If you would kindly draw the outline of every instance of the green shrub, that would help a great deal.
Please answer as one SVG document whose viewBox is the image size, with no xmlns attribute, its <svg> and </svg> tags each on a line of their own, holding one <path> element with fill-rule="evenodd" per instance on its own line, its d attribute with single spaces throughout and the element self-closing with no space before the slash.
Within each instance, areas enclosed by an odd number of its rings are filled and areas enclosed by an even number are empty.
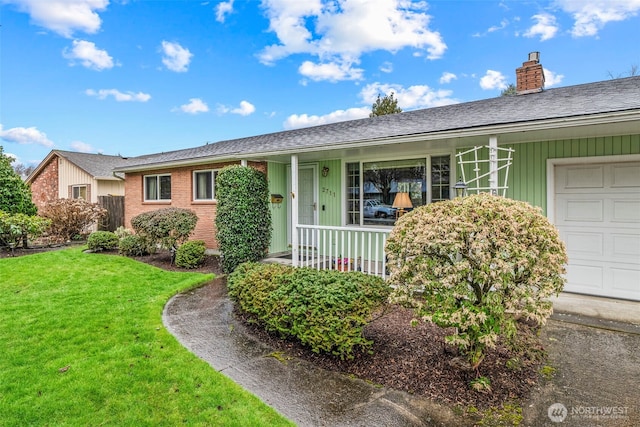
<svg viewBox="0 0 640 427">
<path fill-rule="evenodd" d="M 119 239 L 118 248 L 119 254 L 127 256 L 138 256 L 147 255 L 153 252 L 153 248 L 151 248 L 148 242 L 144 237 L 137 235 L 129 235 Z"/>
<path fill-rule="evenodd" d="M 176 266 L 190 269 L 191 268 L 195 268 L 201 265 L 205 258 L 206 245 L 204 241 L 200 240 L 195 240 L 191 241 L 188 241 L 183 244 L 177 249 L 175 262 Z"/>
<path fill-rule="evenodd" d="M 368 350 L 372 343 L 363 336 L 363 328 L 370 319 L 372 312 L 383 305 L 391 290 L 382 278 L 357 272 L 346 273 L 329 270 L 317 270 L 309 268 L 297 268 L 277 264 L 245 263 L 237 267 L 235 271 L 229 275 L 227 284 L 230 296 L 249 317 L 269 331 L 278 333 L 283 337 L 291 337 L 310 347 L 312 351 L 331 353 L 342 358 L 353 358 L 354 349 Z"/>
<path fill-rule="evenodd" d="M 128 236 L 133 235 L 133 231 L 130 229 L 123 226 L 118 226 L 114 232 L 116 236 L 120 239 L 126 236 Z"/>
<path fill-rule="evenodd" d="M 186 241 L 195 228 L 198 218 L 196 214 L 191 210 L 179 208 L 165 208 L 143 213 L 136 216 L 131 219 L 132 226 L 136 233 L 146 239 L 149 245 L 154 245 L 158 244 L 165 249 L 176 250 L 178 245 Z"/>
<path fill-rule="evenodd" d="M 106 231 L 97 231 L 90 234 L 87 240 L 87 244 L 89 249 L 93 251 L 113 250 L 117 248 L 119 244 L 119 240 L 116 234 L 112 232 Z"/>
<path fill-rule="evenodd" d="M 487 194 L 482 194 L 422 206 L 401 217 L 392 231 L 386 245 L 391 283 L 396 286 L 395 301 L 413 305 L 416 309 L 418 317 L 444 327 L 452 327 L 455 332 L 446 338 L 448 342 L 459 347 L 473 367 L 480 364 L 485 354 L 485 348 L 494 347 L 500 335 L 512 340 L 517 331 L 516 320 L 522 317 L 543 324 L 551 313 L 552 307 L 549 297 L 563 290 L 565 266 L 567 259 L 565 248 L 556 229 L 539 210 L 526 203 Z"/>
<path fill-rule="evenodd" d="M 221 253 L 222 270 L 228 273 L 233 271 L 237 266 L 244 262 L 258 261 L 264 258 L 270 245 L 272 229 L 271 224 L 271 212 L 269 206 L 269 194 L 266 176 L 252 167 L 243 167 L 235 164 L 222 169 L 216 177 L 216 190 L 217 206 L 215 222 L 217 230 L 216 236 Z"/>
<path fill-rule="evenodd" d="M 80 236 L 86 234 L 88 228 L 93 225 L 101 218 L 107 214 L 107 210 L 101 207 L 96 203 L 91 203 L 82 199 L 57 199 L 46 204 L 41 210 L 41 216 L 51 220 L 51 225 L 49 229 L 49 233 L 60 240 L 65 241 L 73 240 Z"/>
<path fill-rule="evenodd" d="M 21 244 L 26 249 L 28 245 L 28 239 L 33 239 L 41 236 L 50 226 L 50 220 L 34 215 L 27 215 L 23 213 L 10 214 L 0 210 L 0 246 L 5 246 L 14 245 L 15 248 Z"/>
</svg>

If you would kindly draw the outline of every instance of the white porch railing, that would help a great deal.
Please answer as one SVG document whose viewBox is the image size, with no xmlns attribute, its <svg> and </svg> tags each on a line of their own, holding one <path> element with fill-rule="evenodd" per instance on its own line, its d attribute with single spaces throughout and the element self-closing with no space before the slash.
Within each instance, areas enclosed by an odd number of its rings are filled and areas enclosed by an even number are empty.
<svg viewBox="0 0 640 427">
<path fill-rule="evenodd" d="M 386 260 L 384 252 L 384 248 L 390 229 L 373 228 L 306 225 L 298 224 L 296 228 L 298 249 L 292 253 L 298 252 L 298 256 L 293 258 L 293 265 L 311 267 L 318 269 L 333 269 L 347 271 L 359 271 L 380 276 L 386 279 Z"/>
</svg>

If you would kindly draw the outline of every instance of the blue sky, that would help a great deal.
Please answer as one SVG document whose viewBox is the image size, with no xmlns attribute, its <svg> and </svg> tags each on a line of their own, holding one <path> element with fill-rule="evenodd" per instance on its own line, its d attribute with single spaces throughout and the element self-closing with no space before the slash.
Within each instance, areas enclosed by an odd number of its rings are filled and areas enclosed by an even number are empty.
<svg viewBox="0 0 640 427">
<path fill-rule="evenodd" d="M 53 149 L 133 156 L 198 146 L 206 143 L 368 116 L 377 95 L 394 92 L 402 109 L 410 110 L 494 97 L 509 83 L 515 83 L 515 69 L 527 60 L 528 53 L 539 50 L 548 88 L 592 82 L 627 76 L 640 64 L 640 0 L 436 1 L 378 0 L 230 0 L 226 1 L 74 0 L 0 0 L 0 145 L 23 164 L 37 164 Z"/>
</svg>

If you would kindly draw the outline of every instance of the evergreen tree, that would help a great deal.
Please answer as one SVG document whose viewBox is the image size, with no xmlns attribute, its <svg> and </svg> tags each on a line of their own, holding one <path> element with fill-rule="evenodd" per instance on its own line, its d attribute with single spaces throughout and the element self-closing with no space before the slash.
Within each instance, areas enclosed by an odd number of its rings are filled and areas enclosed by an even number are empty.
<svg viewBox="0 0 640 427">
<path fill-rule="evenodd" d="M 391 114 L 401 113 L 402 109 L 398 105 L 398 100 L 394 99 L 394 95 L 392 91 L 392 93 L 381 98 L 379 93 L 376 102 L 372 106 L 372 111 L 368 117 L 373 117 Z"/>
<path fill-rule="evenodd" d="M 511 83 L 506 87 L 508 88 L 503 89 L 501 93 L 501 96 L 509 96 L 516 95 L 517 93 L 516 86 L 512 83 Z"/>
<path fill-rule="evenodd" d="M 37 208 L 32 200 L 30 188 L 14 170 L 11 163 L 15 160 L 4 154 L 2 145 L 0 147 L 0 210 L 10 214 L 22 213 L 28 215 L 35 215 L 37 212 Z"/>
</svg>

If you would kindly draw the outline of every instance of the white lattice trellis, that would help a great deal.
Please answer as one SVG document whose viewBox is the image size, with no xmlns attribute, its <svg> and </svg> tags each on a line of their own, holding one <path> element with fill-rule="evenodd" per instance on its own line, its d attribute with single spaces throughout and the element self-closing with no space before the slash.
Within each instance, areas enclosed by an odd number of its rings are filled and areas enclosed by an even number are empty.
<svg viewBox="0 0 640 427">
<path fill-rule="evenodd" d="M 464 152 L 456 154 L 461 172 L 461 179 L 467 186 L 467 192 L 475 192 L 476 194 L 487 190 L 496 196 L 501 189 L 503 197 L 506 196 L 509 167 L 512 163 L 512 156 L 515 150 L 511 148 L 504 148 L 493 145 L 477 146 Z M 465 173 L 465 165 L 469 164 L 473 165 L 473 177 L 469 177 L 468 182 Z M 481 149 L 488 149 L 489 153 L 488 158 L 483 159 L 478 155 Z M 498 177 L 498 172 L 504 169 L 504 177 L 503 184 L 499 186 Z M 480 166 L 486 163 L 489 165 L 489 171 L 482 174 Z M 489 186 L 481 186 L 481 179 L 488 177 Z M 472 160 L 464 160 L 463 157 L 472 154 Z M 501 153 L 505 154 L 501 159 Z"/>
</svg>

